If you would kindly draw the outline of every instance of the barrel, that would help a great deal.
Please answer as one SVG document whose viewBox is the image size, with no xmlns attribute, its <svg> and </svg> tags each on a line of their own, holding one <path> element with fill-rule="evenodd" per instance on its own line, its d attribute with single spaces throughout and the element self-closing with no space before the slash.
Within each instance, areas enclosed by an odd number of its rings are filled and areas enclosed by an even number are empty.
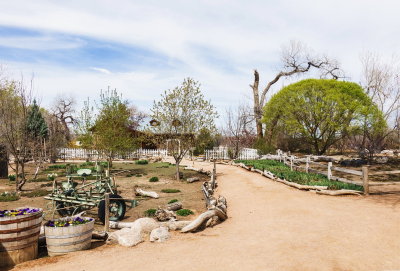
<svg viewBox="0 0 400 271">
<path fill-rule="evenodd" d="M 38 255 L 38 239 L 39 237 L 43 211 L 40 208 L 38 212 L 18 216 L 4 217 L 0 217 L 0 268 L 3 267 L 11 266 L 30 260 L 36 259 Z"/>
<path fill-rule="evenodd" d="M 92 234 L 94 227 L 94 219 L 91 221 L 84 224 L 76 225 L 65 227 L 50 227 L 45 225 L 45 233 L 47 248 L 49 256 L 54 256 L 66 254 L 70 252 L 83 250 L 91 248 L 91 242 Z M 69 218 L 60 218 L 60 220 L 65 220 Z M 84 219 L 90 219 L 87 217 L 81 217 Z"/>
</svg>

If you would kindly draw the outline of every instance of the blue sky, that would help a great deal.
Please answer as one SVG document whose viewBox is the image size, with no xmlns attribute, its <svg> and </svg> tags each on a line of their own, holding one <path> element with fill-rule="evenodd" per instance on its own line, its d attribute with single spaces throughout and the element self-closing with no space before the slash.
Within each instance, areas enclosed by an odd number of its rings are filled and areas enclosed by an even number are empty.
<svg viewBox="0 0 400 271">
<path fill-rule="evenodd" d="M 398 33 L 400 22 L 398 18 L 399 2 L 390 0 L 378 1 L 297 1 L 292 0 L 276 1 L 213 1 L 209 0 L 199 1 L 130 1 L 126 0 L 48 1 L 44 0 L 30 1 L 15 0 L 0 2 L 0 62 L 6 75 L 17 78 L 22 74 L 26 77 L 34 76 L 35 93 L 43 105 L 50 105 L 55 97 L 60 94 L 73 96 L 79 102 L 90 96 L 97 99 L 100 89 L 116 88 L 130 101 L 146 111 L 164 90 L 173 88 L 181 83 L 185 77 L 191 77 L 201 82 L 205 94 L 217 107 L 222 116 L 227 107 L 243 103 L 251 103 L 249 85 L 252 81 L 252 69 L 258 68 L 263 86 L 280 69 L 280 47 L 292 40 L 298 40 L 306 44 L 316 52 L 338 59 L 347 76 L 355 82 L 359 82 L 361 70 L 360 55 L 367 51 L 375 52 L 388 59 L 399 53 L 400 37 Z M 280 82 L 273 90 L 276 91 L 285 84 L 300 78 Z"/>
</svg>

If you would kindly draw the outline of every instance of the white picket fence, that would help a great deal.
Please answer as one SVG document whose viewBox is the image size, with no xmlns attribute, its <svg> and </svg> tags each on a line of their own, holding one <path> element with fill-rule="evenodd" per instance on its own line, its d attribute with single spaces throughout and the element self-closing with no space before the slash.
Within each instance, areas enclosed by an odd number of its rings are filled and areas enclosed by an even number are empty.
<svg viewBox="0 0 400 271">
<path fill-rule="evenodd" d="M 100 152 L 96 150 L 83 149 L 79 148 L 62 148 L 58 150 L 59 155 L 58 158 L 63 159 L 85 159 L 92 160 L 101 159 L 105 159 L 104 155 Z M 142 157 L 167 157 L 167 150 L 163 149 L 155 149 L 157 150 L 149 149 L 137 149 L 137 150 L 120 154 L 115 155 L 115 158 L 120 159 L 138 159 Z"/>
<path fill-rule="evenodd" d="M 226 148 L 222 148 L 218 149 L 210 150 L 205 150 L 206 161 L 207 160 L 215 159 L 220 160 L 229 160 L 231 159 L 228 154 L 228 149 Z M 257 159 L 260 157 L 259 156 L 256 149 L 246 148 L 245 148 L 241 150 L 237 159 L 246 160 L 252 160 Z"/>
</svg>

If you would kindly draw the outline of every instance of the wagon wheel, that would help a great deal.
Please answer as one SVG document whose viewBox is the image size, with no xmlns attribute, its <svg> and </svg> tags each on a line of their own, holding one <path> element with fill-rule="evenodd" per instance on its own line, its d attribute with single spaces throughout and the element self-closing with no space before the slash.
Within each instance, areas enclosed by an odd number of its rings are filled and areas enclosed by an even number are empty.
<svg viewBox="0 0 400 271">
<path fill-rule="evenodd" d="M 72 216 L 80 212 L 81 210 L 81 208 L 72 203 L 64 202 L 60 201 L 56 201 L 56 208 L 59 215 L 63 217 L 68 216 Z M 63 209 L 64 208 L 66 209 Z"/>
<path fill-rule="evenodd" d="M 122 197 L 116 194 L 110 194 L 110 203 L 109 207 L 110 217 L 109 216 L 110 221 L 119 221 L 123 219 L 125 215 L 126 209 L 126 204 L 124 200 L 122 200 Z M 105 221 L 105 200 L 101 200 L 99 204 L 98 209 L 98 216 L 100 220 L 104 223 Z"/>
</svg>

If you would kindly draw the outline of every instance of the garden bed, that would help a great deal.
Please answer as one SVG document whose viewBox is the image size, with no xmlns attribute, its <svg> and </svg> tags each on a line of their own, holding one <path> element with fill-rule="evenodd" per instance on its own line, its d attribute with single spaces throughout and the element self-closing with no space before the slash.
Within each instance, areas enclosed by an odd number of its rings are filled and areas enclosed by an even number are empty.
<svg viewBox="0 0 400 271">
<path fill-rule="evenodd" d="M 363 187 L 359 185 L 339 182 L 339 181 L 330 180 L 325 176 L 320 174 L 310 173 L 295 171 L 291 171 L 290 167 L 281 162 L 276 161 L 272 160 L 236 160 L 235 163 L 242 163 L 246 165 L 262 171 L 266 170 L 270 172 L 279 178 L 302 185 L 315 186 L 326 186 L 328 190 L 339 190 L 343 189 L 350 190 L 363 191 Z"/>
</svg>

